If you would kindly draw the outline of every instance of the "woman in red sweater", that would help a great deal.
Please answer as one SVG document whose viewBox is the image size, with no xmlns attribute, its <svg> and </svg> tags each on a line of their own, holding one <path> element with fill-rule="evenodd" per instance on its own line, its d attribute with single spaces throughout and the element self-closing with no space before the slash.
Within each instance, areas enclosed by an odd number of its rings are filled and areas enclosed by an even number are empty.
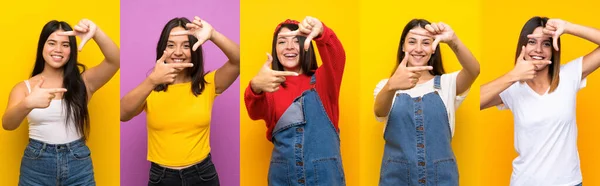
<svg viewBox="0 0 600 186">
<path fill-rule="evenodd" d="M 259 72 L 251 81 L 245 92 L 245 102 L 250 118 L 254 120 L 265 120 L 267 127 L 267 137 L 274 145 L 268 177 L 269 185 L 345 185 L 345 182 L 340 153 L 340 145 L 338 131 L 338 100 L 345 62 L 345 53 L 341 43 L 333 31 L 317 19 L 307 16 L 302 22 L 287 20 L 277 25 L 273 38 L 272 57 L 268 54 L 268 61 Z M 322 66 L 318 68 L 313 46 L 310 42 L 314 39 L 318 47 L 322 62 Z"/>
</svg>

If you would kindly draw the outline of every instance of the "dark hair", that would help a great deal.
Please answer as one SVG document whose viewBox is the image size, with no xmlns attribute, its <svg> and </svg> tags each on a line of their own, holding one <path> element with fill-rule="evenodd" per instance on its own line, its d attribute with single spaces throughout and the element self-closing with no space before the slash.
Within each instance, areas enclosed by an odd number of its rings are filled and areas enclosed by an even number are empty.
<svg viewBox="0 0 600 186">
<path fill-rule="evenodd" d="M 66 125 L 68 125 L 69 121 L 73 121 L 78 132 L 86 141 L 89 130 L 89 114 L 87 106 L 87 91 L 86 86 L 80 74 L 85 70 L 85 65 L 77 63 L 77 44 L 74 36 L 68 36 L 69 40 L 70 52 L 69 60 L 62 66 L 63 70 L 63 88 L 67 89 L 68 91 L 64 93 L 63 98 L 64 102 L 63 103 L 66 107 Z M 50 35 L 59 30 L 70 31 L 74 30 L 65 22 L 53 20 L 44 25 L 38 41 L 37 54 L 35 64 L 31 76 L 32 77 L 41 73 L 44 69 L 46 63 L 43 57 L 43 50 L 46 42 Z M 81 73 L 79 68 L 83 71 Z"/>
<path fill-rule="evenodd" d="M 515 65 L 522 50 L 522 46 L 526 45 L 529 39 L 527 36 L 533 33 L 536 28 L 541 27 L 545 27 L 548 20 L 548 17 L 542 17 L 536 16 L 528 20 L 523 27 L 520 33 L 518 42 L 517 47 L 515 59 Z M 552 49 L 552 56 L 551 58 L 552 64 L 548 65 L 550 78 L 551 78 L 549 93 L 552 93 L 558 86 L 559 80 L 560 60 L 561 52 L 556 50 Z M 560 48 L 561 43 L 558 37 L 558 47 Z"/>
<path fill-rule="evenodd" d="M 191 54 L 191 61 L 194 67 L 187 68 L 185 72 L 187 76 L 191 77 L 192 83 L 191 89 L 192 93 L 196 96 L 200 95 L 203 91 L 205 87 L 206 81 L 204 77 L 205 75 L 203 61 L 203 54 L 202 45 L 195 51 L 193 51 L 191 46 L 189 49 Z M 156 53 L 156 60 L 160 59 L 163 53 L 166 48 L 169 36 L 172 29 L 178 27 L 182 27 L 187 30 L 185 25 L 188 23 L 192 23 L 188 19 L 183 17 L 171 19 L 164 27 L 161 33 L 159 40 L 157 44 Z M 155 87 L 153 91 L 167 91 L 168 85 L 166 84 L 162 84 Z M 190 45 L 192 45 L 198 41 L 198 39 L 191 35 L 188 35 Z"/>
<path fill-rule="evenodd" d="M 305 75 L 312 76 L 318 67 L 317 62 L 312 43 L 312 41 L 310 45 L 308 51 L 304 51 L 304 43 L 307 37 L 301 36 L 297 36 L 299 44 L 300 51 L 299 56 L 300 56 L 299 61 L 300 68 Z M 295 24 L 282 24 L 276 31 L 274 34 L 272 44 L 272 52 L 273 56 L 272 67 L 273 70 L 284 71 L 284 67 L 280 62 L 277 55 L 276 47 L 277 43 L 278 35 L 282 28 L 287 28 L 292 31 L 297 30 L 299 27 Z M 281 84 L 285 87 L 284 83 Z"/>
<path fill-rule="evenodd" d="M 418 26 L 419 27 L 423 28 L 427 25 L 432 23 L 424 19 L 412 19 L 411 21 L 407 23 L 402 32 L 400 41 L 397 54 L 397 61 L 396 66 L 392 72 L 392 76 L 395 71 L 395 70 L 403 59 L 404 59 L 405 55 L 403 51 L 403 45 L 406 39 L 406 37 L 410 30 Z M 443 68 L 442 58 L 441 54 L 440 47 L 437 47 L 427 63 L 427 65 L 431 66 L 434 68 L 428 72 L 432 75 L 441 75 L 445 73 L 444 66 Z"/>
</svg>

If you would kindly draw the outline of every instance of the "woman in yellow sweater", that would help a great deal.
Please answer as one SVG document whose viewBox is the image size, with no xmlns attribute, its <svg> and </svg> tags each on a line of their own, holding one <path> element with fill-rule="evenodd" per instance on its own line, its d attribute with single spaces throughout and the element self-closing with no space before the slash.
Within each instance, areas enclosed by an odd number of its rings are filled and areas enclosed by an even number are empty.
<svg viewBox="0 0 600 186">
<path fill-rule="evenodd" d="M 219 185 L 217 173 L 210 156 L 210 123 L 212 106 L 215 97 L 225 91 L 239 76 L 240 67 L 239 62 L 240 54 L 238 45 L 234 42 L 218 32 L 207 22 L 197 17 L 192 21 L 184 18 L 175 18 L 169 21 L 163 29 L 157 47 L 157 59 L 154 69 L 146 79 L 121 99 L 121 121 L 128 121 L 145 110 L 147 114 L 148 142 L 148 159 L 151 163 L 149 185 Z M 205 72 L 201 45 L 209 39 L 224 52 L 228 60 L 222 67 L 212 72 Z"/>
</svg>

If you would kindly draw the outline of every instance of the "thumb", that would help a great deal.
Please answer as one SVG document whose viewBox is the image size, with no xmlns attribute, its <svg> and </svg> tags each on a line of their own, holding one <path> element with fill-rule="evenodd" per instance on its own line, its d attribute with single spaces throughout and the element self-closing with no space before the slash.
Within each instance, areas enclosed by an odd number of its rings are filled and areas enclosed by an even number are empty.
<svg viewBox="0 0 600 186">
<path fill-rule="evenodd" d="M 553 45 L 555 50 L 558 51 L 559 51 L 558 40 L 559 36 L 556 31 L 555 34 L 553 37 Z"/>
<path fill-rule="evenodd" d="M 441 39 L 441 37 L 436 37 L 433 42 L 432 44 L 433 50 L 433 52 L 435 52 Z"/>
<path fill-rule="evenodd" d="M 82 49 L 86 43 L 90 40 L 90 37 L 88 36 L 84 36 L 82 39 L 82 40 L 78 47 L 78 51 L 82 51 Z"/>
<path fill-rule="evenodd" d="M 404 52 L 404 54 L 405 54 L 403 59 L 402 60 L 399 65 L 399 67 L 407 67 L 408 53 L 409 52 Z"/>
<path fill-rule="evenodd" d="M 267 60 L 264 65 L 265 68 L 270 69 L 273 59 L 271 55 L 272 54 L 266 53 L 267 57 L 268 57 Z"/>
<path fill-rule="evenodd" d="M 307 51 L 308 51 L 309 48 L 311 44 L 311 42 L 317 35 L 318 37 L 318 32 L 314 30 L 312 30 L 312 31 L 306 38 L 304 45 L 304 50 Z"/>
<path fill-rule="evenodd" d="M 167 52 L 168 51 L 164 50 L 162 55 L 160 59 L 159 60 L 158 59 L 156 63 L 164 63 L 165 60 L 167 56 Z"/>
<path fill-rule="evenodd" d="M 40 76 L 40 79 L 37 85 L 34 86 L 37 88 L 41 88 L 42 84 L 43 86 L 44 81 L 44 77 L 42 76 Z"/>
<path fill-rule="evenodd" d="M 524 50 L 525 46 L 522 46 L 521 49 L 521 51 L 517 60 L 518 63 L 520 60 L 524 60 L 524 56 L 525 52 L 524 53 L 525 49 Z"/>
</svg>

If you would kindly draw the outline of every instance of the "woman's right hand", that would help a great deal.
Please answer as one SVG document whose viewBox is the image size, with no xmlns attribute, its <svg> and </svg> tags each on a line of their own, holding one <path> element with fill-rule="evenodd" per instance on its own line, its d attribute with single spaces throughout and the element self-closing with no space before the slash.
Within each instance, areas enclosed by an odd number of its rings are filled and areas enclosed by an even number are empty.
<svg viewBox="0 0 600 186">
<path fill-rule="evenodd" d="M 170 84 L 174 82 L 176 77 L 180 72 L 186 68 L 190 67 L 194 67 L 192 63 L 168 63 L 170 64 L 165 63 L 165 60 L 168 55 L 167 56 L 167 51 L 163 51 L 163 54 L 159 60 L 157 60 L 154 68 L 152 72 L 148 77 L 151 83 L 155 86 L 163 84 Z"/>
<path fill-rule="evenodd" d="M 387 83 L 389 90 L 395 91 L 398 90 L 406 90 L 415 87 L 418 82 L 422 72 L 432 70 L 434 67 L 430 66 L 407 67 L 408 52 L 405 52 L 405 55 L 402 61 L 401 61 L 393 75 L 389 79 Z"/>
<path fill-rule="evenodd" d="M 274 92 L 278 90 L 281 83 L 285 82 L 287 76 L 298 76 L 299 74 L 295 72 L 283 71 L 277 71 L 270 69 L 270 65 L 272 62 L 272 56 L 267 53 L 268 59 L 259 72 L 251 81 L 251 86 L 252 90 L 256 93 L 269 92 Z"/>
<path fill-rule="evenodd" d="M 525 60 L 524 55 L 525 48 L 526 47 L 522 46 L 521 52 L 517 60 L 517 62 L 514 68 L 509 73 L 510 75 L 513 79 L 513 81 L 524 81 L 534 79 L 536 76 L 537 65 L 547 65 L 551 64 L 551 61 L 547 60 Z"/>
<path fill-rule="evenodd" d="M 41 108 L 47 108 L 49 105 L 52 99 L 56 98 L 56 94 L 60 94 L 65 92 L 68 91 L 64 88 L 41 88 L 41 87 L 44 82 L 44 80 L 42 76 L 38 83 L 31 88 L 31 93 L 24 99 L 26 108 L 30 109 Z"/>
</svg>

